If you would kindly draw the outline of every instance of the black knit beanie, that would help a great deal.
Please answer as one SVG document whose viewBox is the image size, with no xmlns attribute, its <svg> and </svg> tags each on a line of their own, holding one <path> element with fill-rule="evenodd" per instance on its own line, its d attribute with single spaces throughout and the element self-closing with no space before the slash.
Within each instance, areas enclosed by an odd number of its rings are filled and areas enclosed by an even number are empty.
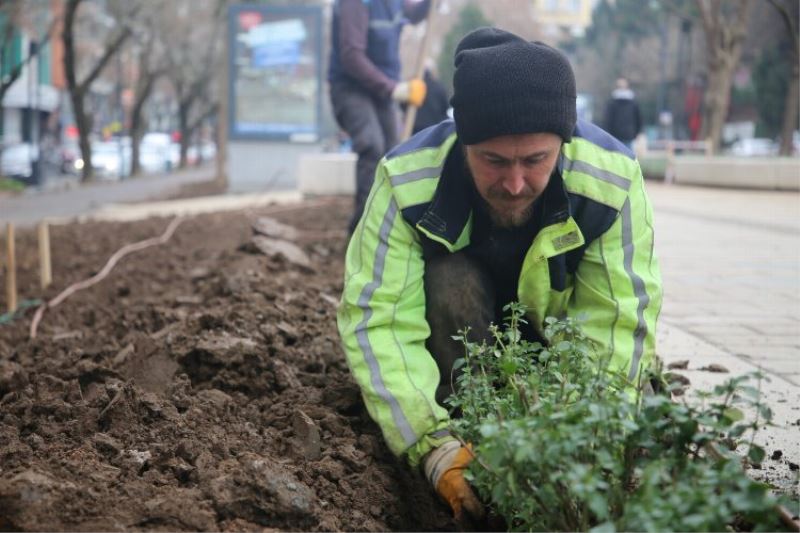
<svg viewBox="0 0 800 533">
<path fill-rule="evenodd" d="M 503 135 L 545 132 L 556 133 L 566 142 L 570 141 L 576 122 L 576 87 L 574 75 L 568 60 L 554 48 L 539 42 L 529 42 L 514 34 L 495 28 L 480 28 L 466 35 L 458 44 L 455 55 L 454 93 L 451 100 L 458 137 L 463 144 L 470 145 Z"/>
</svg>

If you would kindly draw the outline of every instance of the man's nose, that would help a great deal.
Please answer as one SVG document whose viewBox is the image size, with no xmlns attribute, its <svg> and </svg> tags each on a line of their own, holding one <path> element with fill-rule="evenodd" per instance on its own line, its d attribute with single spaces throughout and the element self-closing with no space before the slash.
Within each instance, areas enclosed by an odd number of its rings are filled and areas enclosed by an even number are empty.
<svg viewBox="0 0 800 533">
<path fill-rule="evenodd" d="M 517 195 L 521 193 L 525 186 L 525 174 L 522 165 L 518 163 L 511 164 L 511 166 L 507 175 L 503 181 L 503 186 L 506 191 L 512 195 Z"/>
</svg>

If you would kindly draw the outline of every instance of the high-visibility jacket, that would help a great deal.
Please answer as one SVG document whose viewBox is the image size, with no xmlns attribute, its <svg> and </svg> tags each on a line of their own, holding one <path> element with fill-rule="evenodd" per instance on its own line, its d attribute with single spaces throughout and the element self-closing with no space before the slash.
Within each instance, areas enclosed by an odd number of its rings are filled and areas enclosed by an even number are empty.
<svg viewBox="0 0 800 533">
<path fill-rule="evenodd" d="M 452 120 L 422 131 L 386 155 L 379 164 L 365 211 L 348 247 L 344 288 L 337 321 L 349 367 L 360 388 L 369 413 L 380 427 L 391 450 L 416 465 L 428 451 L 450 439 L 448 412 L 434 400 L 441 375 L 425 344 L 430 332 L 425 316 L 424 263 L 433 247 L 446 254 L 462 250 L 470 244 L 472 217 L 468 180 L 457 161 L 460 149 Z M 595 125 L 579 121 L 570 142 L 562 145 L 559 162 L 546 191 L 544 224 L 525 255 L 518 284 L 518 300 L 527 307 L 527 318 L 541 333 L 546 316 L 583 318 L 582 329 L 598 348 L 598 356 L 609 357 L 611 369 L 626 373 L 633 385 L 654 358 L 656 323 L 662 300 L 660 273 L 654 250 L 652 208 L 645 192 L 641 170 L 631 151 Z"/>
</svg>

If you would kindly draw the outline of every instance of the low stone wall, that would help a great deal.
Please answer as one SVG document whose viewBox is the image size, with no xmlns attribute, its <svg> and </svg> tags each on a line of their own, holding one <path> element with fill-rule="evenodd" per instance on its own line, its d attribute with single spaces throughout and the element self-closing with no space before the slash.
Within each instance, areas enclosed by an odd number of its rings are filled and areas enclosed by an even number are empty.
<svg viewBox="0 0 800 533">
<path fill-rule="evenodd" d="M 297 175 L 297 186 L 299 191 L 304 194 L 320 195 L 343 194 L 355 194 L 355 180 L 356 154 L 350 153 L 317 153 L 304 155 L 299 159 Z"/>
<path fill-rule="evenodd" d="M 706 156 L 678 155 L 667 159 L 650 154 L 643 163 L 647 163 L 651 158 L 655 175 L 647 176 L 652 179 L 659 179 L 680 184 L 776 190 L 787 190 L 800 191 L 800 158 L 773 157 L 769 158 L 750 157 Z M 297 172 L 297 188 L 301 193 L 319 195 L 342 194 L 354 194 L 356 155 L 351 153 L 307 153 L 299 157 Z M 643 164 L 643 170 L 648 166 Z"/>
<path fill-rule="evenodd" d="M 689 156 L 675 156 L 672 162 L 672 181 L 679 184 L 778 190 L 800 190 L 800 158 L 792 157 L 769 157 Z"/>
</svg>

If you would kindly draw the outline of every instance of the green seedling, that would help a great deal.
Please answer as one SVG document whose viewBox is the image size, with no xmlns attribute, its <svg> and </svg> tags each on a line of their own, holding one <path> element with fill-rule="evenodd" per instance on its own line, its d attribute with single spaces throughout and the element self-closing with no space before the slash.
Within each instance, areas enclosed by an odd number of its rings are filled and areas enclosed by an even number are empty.
<svg viewBox="0 0 800 533">
<path fill-rule="evenodd" d="M 641 383 L 633 388 L 624 375 L 610 371 L 607 362 L 599 358 L 575 319 L 547 319 L 544 333 L 548 344 L 528 342 L 521 338 L 519 327 L 524 320 L 524 307 L 511 303 L 504 328 L 492 327 L 493 343 L 474 343 L 467 340 L 467 330 L 454 337 L 465 344 L 465 357 L 456 364 L 462 371 L 448 404 L 462 415 L 454 420 L 454 430 L 461 440 L 474 443 L 476 458 L 466 476 L 493 512 L 504 518 L 510 530 L 537 531 L 672 531 L 779 530 L 782 526 L 774 512 L 779 500 L 766 485 L 749 479 L 742 468 L 742 453 L 750 462 L 761 462 L 765 451 L 753 442 L 754 431 L 770 421 L 772 413 L 761 401 L 758 388 L 749 386 L 752 376 L 734 378 L 702 398 L 699 406 L 673 402 L 668 391 L 653 393 Z M 757 420 L 746 422 L 742 410 L 756 409 Z"/>
</svg>

